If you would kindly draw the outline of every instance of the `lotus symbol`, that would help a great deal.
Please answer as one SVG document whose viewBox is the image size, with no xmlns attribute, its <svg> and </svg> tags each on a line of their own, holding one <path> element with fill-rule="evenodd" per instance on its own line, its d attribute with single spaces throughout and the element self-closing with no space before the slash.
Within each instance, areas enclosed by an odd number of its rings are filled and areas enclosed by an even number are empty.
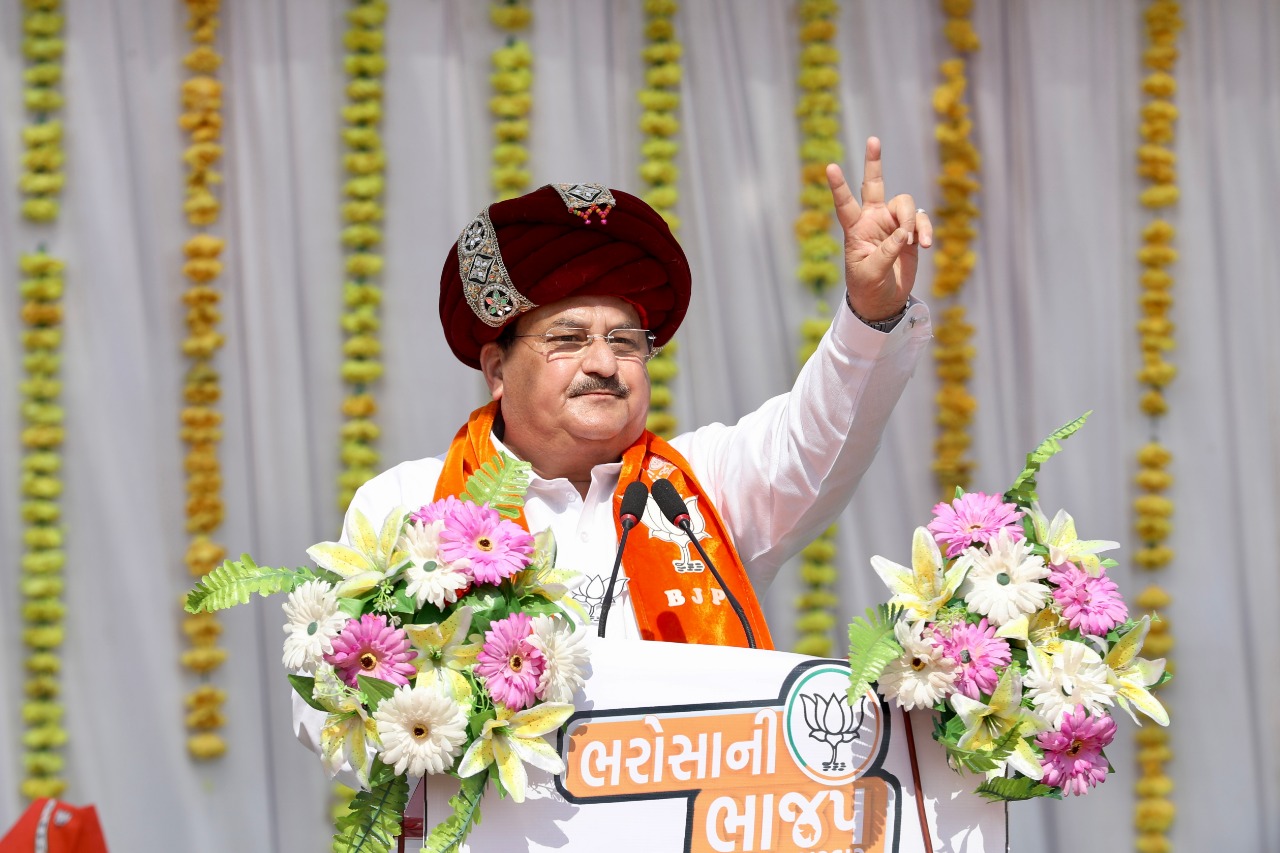
<svg viewBox="0 0 1280 853">
<path fill-rule="evenodd" d="M 677 573 L 705 572 L 705 564 L 691 556 L 690 547 L 686 534 L 667 519 L 651 496 L 646 506 L 643 516 L 643 521 L 649 531 L 649 537 L 672 543 L 680 550 L 681 559 L 672 563 Z M 711 537 L 706 530 L 706 523 L 697 506 L 697 496 L 687 496 L 684 500 L 690 519 L 690 528 L 693 535 L 700 540 Z"/>
<path fill-rule="evenodd" d="M 857 713 L 848 703 L 846 697 L 836 693 L 826 696 L 815 694 L 800 694 L 805 724 L 809 729 L 810 738 L 829 745 L 831 749 L 831 759 L 821 765 L 824 772 L 843 772 L 846 768 L 846 763 L 837 760 L 838 746 L 855 741 L 865 718 L 865 708 L 860 701 Z"/>
<path fill-rule="evenodd" d="M 592 576 L 587 582 L 571 591 L 570 595 L 580 603 L 588 612 L 589 618 L 593 623 L 598 620 L 598 616 L 606 595 L 608 583 L 606 578 L 601 576 Z M 613 598 L 615 602 L 626 588 L 629 579 L 621 576 L 615 586 Z"/>
</svg>

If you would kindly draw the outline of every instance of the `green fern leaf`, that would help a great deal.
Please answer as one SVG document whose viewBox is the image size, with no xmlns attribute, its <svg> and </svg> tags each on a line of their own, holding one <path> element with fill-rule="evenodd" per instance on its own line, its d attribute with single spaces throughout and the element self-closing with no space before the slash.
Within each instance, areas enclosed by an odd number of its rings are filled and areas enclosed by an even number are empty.
<svg viewBox="0 0 1280 853">
<path fill-rule="evenodd" d="M 442 822 L 433 828 L 423 842 L 423 853 L 454 853 L 459 850 L 474 825 L 480 822 L 479 805 L 488 775 L 487 771 L 461 779 L 461 786 L 459 792 L 449 800 L 454 812 Z"/>
<path fill-rule="evenodd" d="M 1060 789 L 1046 785 L 1024 776 L 1019 776 L 1012 778 L 996 778 L 985 781 L 975 789 L 975 793 L 991 801 L 1000 801 L 1011 802 L 1043 797 L 1062 799 L 1062 794 Z"/>
<path fill-rule="evenodd" d="M 185 606 L 188 613 L 209 612 L 224 609 L 247 602 L 253 593 L 266 596 L 281 592 L 288 592 L 305 582 L 316 579 L 316 574 L 308 568 L 293 569 L 257 566 L 249 555 L 245 554 L 239 561 L 227 561 L 203 577 L 187 595 Z"/>
<path fill-rule="evenodd" d="M 1081 428 L 1092 413 L 1092 409 L 1078 418 L 1051 433 L 1033 452 L 1027 455 L 1027 464 L 1004 496 L 1005 501 L 1023 506 L 1028 506 L 1037 499 L 1036 490 L 1036 476 L 1042 464 L 1062 450 L 1061 441 L 1069 437 Z"/>
<path fill-rule="evenodd" d="M 531 468 L 530 464 L 503 453 L 495 456 L 476 470 L 468 480 L 460 499 L 467 500 L 477 504 L 487 504 L 507 518 L 518 518 L 524 503 L 524 494 L 529 485 Z"/>
<path fill-rule="evenodd" d="M 372 790 L 359 792 L 351 801 L 350 811 L 337 822 L 338 831 L 332 842 L 332 853 L 389 853 L 401 831 L 401 821 L 409 796 L 407 776 L 395 774 L 393 768 L 378 762 L 370 780 Z"/>
<path fill-rule="evenodd" d="M 875 608 L 867 608 L 865 617 L 855 617 L 849 626 L 849 657 L 851 672 L 851 685 L 847 694 L 851 703 L 858 702 L 873 681 L 878 679 L 887 665 L 903 654 L 903 650 L 895 638 L 894 627 L 903 611 L 901 607 L 882 604 Z"/>
</svg>

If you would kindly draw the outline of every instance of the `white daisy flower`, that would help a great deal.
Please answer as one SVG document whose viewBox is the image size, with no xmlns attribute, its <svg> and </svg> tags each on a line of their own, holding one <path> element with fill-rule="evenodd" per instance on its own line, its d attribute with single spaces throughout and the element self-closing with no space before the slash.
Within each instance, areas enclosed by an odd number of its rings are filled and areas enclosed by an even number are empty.
<svg viewBox="0 0 1280 853">
<path fill-rule="evenodd" d="M 1050 596 L 1050 588 L 1040 581 L 1051 574 L 1042 558 L 1031 553 L 1032 543 L 1026 540 L 1015 541 L 1002 529 L 988 543 L 989 551 L 979 548 L 969 549 L 973 555 L 973 563 L 959 592 L 970 610 L 987 617 L 991 624 L 999 626 L 1040 610 Z"/>
<path fill-rule="evenodd" d="M 394 767 L 395 773 L 416 776 L 445 772 L 451 766 L 466 740 L 466 718 L 459 704 L 435 687 L 403 685 L 380 704 L 373 716 L 382 746 L 381 761 Z"/>
<path fill-rule="evenodd" d="M 1062 718 L 1077 706 L 1082 706 L 1089 715 L 1104 714 L 1103 706 L 1113 705 L 1116 692 L 1115 686 L 1109 681 L 1110 669 L 1097 652 L 1085 644 L 1073 641 L 1063 641 L 1059 652 L 1049 655 L 1046 661 L 1039 655 L 1028 655 L 1029 668 L 1024 680 L 1028 695 L 1041 714 L 1056 728 L 1060 725 Z"/>
<path fill-rule="evenodd" d="M 944 656 L 943 650 L 931 640 L 923 637 L 924 621 L 910 626 L 900 621 L 895 627 L 895 636 L 905 652 L 901 657 L 889 663 L 878 679 L 879 688 L 886 698 L 895 699 L 906 711 L 918 707 L 930 707 L 951 692 L 957 675 L 957 669 L 953 660 Z"/>
<path fill-rule="evenodd" d="M 444 520 L 437 520 L 426 525 L 413 520 L 406 525 L 399 547 L 405 551 L 410 562 L 404 570 L 407 581 L 406 593 L 414 597 L 418 607 L 428 601 L 438 608 L 456 602 L 459 593 L 469 585 L 472 579 L 467 572 L 468 560 L 462 559 L 450 564 L 444 562 L 438 557 L 439 536 L 445 525 Z"/>
<path fill-rule="evenodd" d="M 566 620 L 540 614 L 532 620 L 533 635 L 529 641 L 542 651 L 546 662 L 536 690 L 536 695 L 546 701 L 558 703 L 571 703 L 574 696 L 584 683 L 588 653 L 585 643 L 586 631 L 576 628 Z"/>
<path fill-rule="evenodd" d="M 313 580 L 305 583 L 291 591 L 282 607 L 288 621 L 283 629 L 287 635 L 284 645 L 283 665 L 290 670 L 313 674 L 324 655 L 333 652 L 332 641 L 341 631 L 349 618 L 338 609 L 336 593 L 331 585 L 321 580 Z"/>
</svg>

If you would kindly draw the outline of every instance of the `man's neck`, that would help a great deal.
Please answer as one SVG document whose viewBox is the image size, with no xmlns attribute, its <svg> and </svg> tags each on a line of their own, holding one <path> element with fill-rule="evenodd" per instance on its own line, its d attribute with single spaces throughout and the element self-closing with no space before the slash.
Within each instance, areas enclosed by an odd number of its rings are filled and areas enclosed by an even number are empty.
<svg viewBox="0 0 1280 853">
<path fill-rule="evenodd" d="M 562 444 L 554 441 L 526 441 L 517 436 L 512 436 L 502 429 L 500 421 L 495 423 L 494 434 L 510 452 L 530 464 L 535 474 L 545 480 L 566 479 L 585 499 L 592 481 L 592 472 L 596 466 L 620 461 L 626 447 L 619 448 L 616 442 L 606 443 L 576 441 Z"/>
</svg>

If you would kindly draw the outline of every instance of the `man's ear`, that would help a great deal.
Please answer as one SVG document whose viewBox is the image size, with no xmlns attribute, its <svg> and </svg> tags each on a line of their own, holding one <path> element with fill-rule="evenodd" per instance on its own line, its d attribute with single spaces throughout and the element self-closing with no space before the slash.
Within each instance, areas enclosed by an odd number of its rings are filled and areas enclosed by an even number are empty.
<svg viewBox="0 0 1280 853">
<path fill-rule="evenodd" d="M 491 342 L 483 345 L 479 355 L 480 368 L 491 393 L 491 397 L 495 402 L 501 399 L 503 391 L 503 361 L 505 353 L 502 347 L 496 343 Z"/>
</svg>

